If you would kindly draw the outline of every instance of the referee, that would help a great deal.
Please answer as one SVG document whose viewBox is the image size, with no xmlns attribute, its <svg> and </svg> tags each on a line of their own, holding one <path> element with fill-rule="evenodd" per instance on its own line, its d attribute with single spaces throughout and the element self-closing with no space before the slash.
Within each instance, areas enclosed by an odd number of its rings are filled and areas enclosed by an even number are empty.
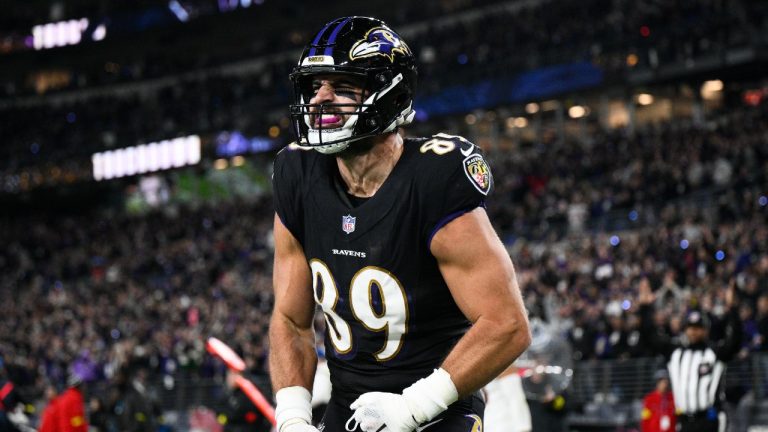
<svg viewBox="0 0 768 432">
<path fill-rule="evenodd" d="M 726 305 L 727 309 L 723 339 L 715 343 L 708 339 L 709 326 L 707 317 L 700 311 L 689 312 L 685 321 L 685 336 L 680 343 L 673 343 L 668 336 L 660 333 L 653 323 L 653 303 L 655 299 L 647 279 L 642 279 L 639 288 L 639 298 L 641 318 L 641 335 L 654 351 L 665 356 L 676 408 L 678 432 L 718 432 L 726 430 L 726 416 L 720 405 L 724 395 L 723 377 L 727 362 L 734 357 L 740 348 L 742 331 L 738 311 L 734 304 L 734 287 L 732 283 L 726 293 Z"/>
</svg>

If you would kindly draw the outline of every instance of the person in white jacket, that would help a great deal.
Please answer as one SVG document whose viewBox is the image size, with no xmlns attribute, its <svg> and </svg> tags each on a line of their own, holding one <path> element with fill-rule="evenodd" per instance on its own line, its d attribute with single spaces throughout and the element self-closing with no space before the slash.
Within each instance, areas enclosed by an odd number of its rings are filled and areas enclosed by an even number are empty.
<svg viewBox="0 0 768 432">
<path fill-rule="evenodd" d="M 532 430 L 530 410 L 524 392 L 520 375 L 516 366 L 512 365 L 498 377 L 485 386 L 486 400 L 486 405 L 484 417 L 484 432 L 531 432 Z"/>
</svg>

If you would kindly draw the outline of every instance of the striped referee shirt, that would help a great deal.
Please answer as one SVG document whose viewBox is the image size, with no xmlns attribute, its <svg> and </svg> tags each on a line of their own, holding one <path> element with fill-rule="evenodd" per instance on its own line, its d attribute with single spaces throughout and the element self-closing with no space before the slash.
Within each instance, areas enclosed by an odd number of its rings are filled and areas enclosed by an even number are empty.
<svg viewBox="0 0 768 432">
<path fill-rule="evenodd" d="M 659 333 L 652 323 L 653 309 L 651 305 L 642 305 L 641 310 L 641 335 L 654 351 L 665 356 L 674 399 L 678 414 L 695 414 L 704 412 L 711 408 L 719 409 L 724 391 L 722 383 L 727 361 L 731 360 L 740 349 L 742 332 L 740 319 L 736 307 L 731 308 L 725 320 L 724 339 L 714 342 L 710 341 L 693 344 L 675 343 L 666 335 Z"/>
<path fill-rule="evenodd" d="M 721 380 L 726 367 L 724 362 L 719 360 L 714 350 L 701 343 L 701 346 L 693 347 L 680 347 L 674 350 L 667 364 L 671 384 L 676 407 L 679 413 L 692 414 L 704 411 L 711 407 L 716 406 Z"/>
</svg>

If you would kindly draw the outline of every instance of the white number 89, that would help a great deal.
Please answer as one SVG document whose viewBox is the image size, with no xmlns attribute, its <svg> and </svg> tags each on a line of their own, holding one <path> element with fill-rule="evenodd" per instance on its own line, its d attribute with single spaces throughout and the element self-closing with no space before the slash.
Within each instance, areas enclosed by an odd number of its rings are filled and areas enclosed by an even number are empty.
<svg viewBox="0 0 768 432">
<path fill-rule="evenodd" d="M 367 330 L 385 333 L 385 342 L 383 347 L 373 355 L 379 361 L 388 361 L 395 357 L 402 347 L 403 337 L 407 330 L 409 312 L 405 291 L 400 283 L 394 275 L 378 267 L 368 266 L 358 271 L 351 280 L 349 291 L 350 307 L 354 316 Z M 315 301 L 322 307 L 325 316 L 331 341 L 338 354 L 344 354 L 352 351 L 353 339 L 350 326 L 335 310 L 339 298 L 339 294 L 334 278 L 326 264 L 314 258 L 310 263 Z M 381 312 L 377 312 L 373 303 L 373 285 L 378 286 L 382 303 Z M 322 285 L 322 294 L 318 291 Z"/>
</svg>

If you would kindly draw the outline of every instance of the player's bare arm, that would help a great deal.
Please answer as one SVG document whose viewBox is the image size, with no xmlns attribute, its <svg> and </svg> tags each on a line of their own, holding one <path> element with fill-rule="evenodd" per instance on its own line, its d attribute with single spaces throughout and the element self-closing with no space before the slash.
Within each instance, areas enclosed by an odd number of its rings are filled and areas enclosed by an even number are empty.
<svg viewBox="0 0 768 432">
<path fill-rule="evenodd" d="M 530 335 L 527 316 L 515 275 L 514 267 L 504 247 L 494 231 L 484 209 L 477 208 L 454 220 L 438 231 L 431 243 L 432 254 L 437 258 L 439 267 L 456 303 L 473 325 L 449 354 L 442 366 L 450 375 L 460 397 L 470 394 L 485 385 L 508 367 L 530 344 Z"/>
<path fill-rule="evenodd" d="M 317 362 L 314 346 L 315 337 L 312 325 L 314 306 L 309 269 L 301 245 L 276 215 L 274 221 L 274 233 L 275 245 L 273 282 L 275 303 L 269 329 L 270 349 L 269 361 L 273 388 L 277 392 L 278 406 L 277 417 L 278 431 L 287 432 L 292 425 L 296 428 L 303 427 L 311 423 L 310 393 Z"/>
</svg>

